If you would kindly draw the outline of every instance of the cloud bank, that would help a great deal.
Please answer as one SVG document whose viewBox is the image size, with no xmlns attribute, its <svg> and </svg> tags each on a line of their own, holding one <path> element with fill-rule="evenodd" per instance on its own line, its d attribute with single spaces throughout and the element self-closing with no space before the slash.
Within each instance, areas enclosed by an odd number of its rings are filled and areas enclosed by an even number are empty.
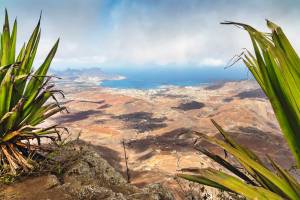
<svg viewBox="0 0 300 200">
<path fill-rule="evenodd" d="M 229 20 L 249 23 L 255 27 L 266 31 L 264 19 L 269 19 L 281 25 L 298 51 L 300 50 L 300 43 L 297 37 L 300 33 L 299 12 L 300 4 L 296 1 L 291 0 L 285 1 L 274 0 L 260 1 L 214 0 L 216 1 L 204 0 L 200 1 L 196 0 L 118 0 L 43 0 L 0 0 L 0 8 L 8 7 L 10 17 L 17 16 L 19 24 L 19 46 L 28 38 L 40 13 L 43 9 L 42 38 L 37 62 L 41 62 L 57 38 L 61 37 L 61 44 L 55 60 L 54 66 L 58 68 L 72 67 L 113 66 L 165 66 L 224 66 L 231 57 L 241 51 L 245 47 L 251 49 L 250 42 L 246 32 L 231 26 L 219 25 L 222 21 Z M 0 19 L 3 22 L 3 13 Z"/>
</svg>

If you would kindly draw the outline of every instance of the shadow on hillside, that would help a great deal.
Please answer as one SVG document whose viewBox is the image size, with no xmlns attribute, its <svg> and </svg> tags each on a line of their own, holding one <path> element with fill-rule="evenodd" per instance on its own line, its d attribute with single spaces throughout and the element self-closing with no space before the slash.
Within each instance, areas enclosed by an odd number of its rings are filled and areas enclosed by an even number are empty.
<svg viewBox="0 0 300 200">
<path fill-rule="evenodd" d="M 95 110 L 86 110 L 88 111 L 73 112 L 62 116 L 56 117 L 58 118 L 54 119 L 60 123 L 70 123 L 86 119 L 92 116 L 97 115 L 102 115 L 104 114 L 103 111 Z"/>
<path fill-rule="evenodd" d="M 234 98 L 230 97 L 226 98 L 225 99 L 224 97 L 223 102 L 227 103 L 232 101 Z"/>
<path fill-rule="evenodd" d="M 157 118 L 153 117 L 153 113 L 145 112 L 135 112 L 133 113 L 125 114 L 117 116 L 114 116 L 113 118 L 121 120 L 125 122 L 128 128 L 137 130 L 140 133 L 151 131 L 162 128 L 167 127 L 167 124 L 163 122 L 167 120 L 167 118 L 165 117 Z"/>
<path fill-rule="evenodd" d="M 261 153 L 262 154 L 278 154 L 274 156 L 288 156 L 289 152 L 285 152 L 287 151 L 287 145 L 282 135 L 276 135 L 271 132 L 269 132 L 263 131 L 255 127 L 247 126 L 249 127 L 238 127 L 239 133 L 232 133 L 237 136 L 237 140 L 246 145 L 250 148 Z"/>
<path fill-rule="evenodd" d="M 105 109 L 110 107 L 113 106 L 109 104 L 105 104 L 100 106 L 96 109 Z"/>
<path fill-rule="evenodd" d="M 256 89 L 252 90 L 246 91 L 240 93 L 233 97 L 238 97 L 239 99 L 254 98 L 261 98 L 265 99 L 266 97 L 264 93 L 261 89 Z"/>
<path fill-rule="evenodd" d="M 85 100 L 81 100 L 77 102 L 86 103 L 91 103 L 98 104 L 102 104 L 106 101 L 104 100 L 95 101 Z"/>
<path fill-rule="evenodd" d="M 231 101 L 235 99 L 233 98 L 243 99 L 256 98 L 263 99 L 267 99 L 266 95 L 264 93 L 261 89 L 252 89 L 254 90 L 245 91 L 241 92 L 234 96 L 226 98 L 223 99 L 223 102 L 231 102 Z"/>
<path fill-rule="evenodd" d="M 276 135 L 270 132 L 266 132 L 259 129 L 251 126 L 245 127 L 236 127 L 234 131 L 227 132 L 240 144 L 252 150 L 266 161 L 265 159 L 265 155 L 269 155 L 283 167 L 288 168 L 292 166 L 293 160 L 291 153 L 288 148 L 287 144 L 282 135 Z M 217 154 L 224 155 L 224 153 L 221 149 L 214 145 L 209 144 L 205 141 L 201 141 L 199 144 L 203 147 L 208 149 L 213 152 Z M 224 138 L 220 134 L 217 134 L 215 138 L 222 139 Z"/>
<path fill-rule="evenodd" d="M 121 164 L 122 161 L 123 163 L 123 159 L 120 154 L 116 151 L 110 148 L 98 145 L 93 145 L 93 146 L 106 161 L 114 168 L 119 172 L 122 174 L 124 174 Z"/>
<path fill-rule="evenodd" d="M 182 128 L 178 128 L 180 129 L 175 129 L 171 131 L 163 133 L 162 135 L 156 136 L 150 136 L 146 138 L 137 140 L 133 140 L 128 143 L 128 148 L 133 150 L 137 152 L 143 152 L 149 149 L 155 150 L 168 151 L 189 151 L 193 148 L 193 144 L 194 138 L 190 133 L 190 129 Z M 150 158 L 155 154 L 152 150 L 152 152 L 146 154 L 139 158 L 141 160 L 145 160 Z"/>
<path fill-rule="evenodd" d="M 180 105 L 176 107 L 172 107 L 173 109 L 177 109 L 185 111 L 200 109 L 206 106 L 205 105 L 205 104 L 201 102 L 193 101 L 192 101 L 185 103 L 181 103 Z"/>
<path fill-rule="evenodd" d="M 79 140 L 78 143 L 82 145 L 86 145 L 90 146 L 103 158 L 115 169 L 123 175 L 124 175 L 124 173 L 122 167 L 121 162 L 123 162 L 123 155 L 120 155 L 120 153 L 110 148 L 100 145 L 94 145 L 89 143 L 82 140 Z"/>
<path fill-rule="evenodd" d="M 107 104 L 105 104 L 100 106 L 96 109 L 101 109 L 99 110 L 109 108 L 113 105 Z"/>
<path fill-rule="evenodd" d="M 97 119 L 99 120 L 95 120 L 94 123 L 99 125 L 100 124 L 104 124 L 110 120 L 107 119 Z"/>
<path fill-rule="evenodd" d="M 226 84 L 224 83 L 214 83 L 216 84 L 212 84 L 204 88 L 207 90 L 216 90 L 221 88 Z"/>
</svg>

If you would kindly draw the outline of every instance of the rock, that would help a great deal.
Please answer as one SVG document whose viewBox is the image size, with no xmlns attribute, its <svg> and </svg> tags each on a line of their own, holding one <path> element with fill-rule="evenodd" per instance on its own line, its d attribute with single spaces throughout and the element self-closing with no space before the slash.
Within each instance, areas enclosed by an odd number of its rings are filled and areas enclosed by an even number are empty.
<svg viewBox="0 0 300 200">
<path fill-rule="evenodd" d="M 126 195 L 138 192 L 138 188 L 135 187 L 127 183 L 125 179 L 108 164 L 106 160 L 104 160 L 101 156 L 91 149 L 86 146 L 82 151 L 81 158 L 76 161 L 65 173 L 63 178 L 65 183 L 69 183 L 72 188 L 76 189 L 78 185 L 78 191 L 82 192 L 82 186 L 95 186 L 100 187 L 107 188 L 116 193 L 121 193 Z"/>
<path fill-rule="evenodd" d="M 148 194 L 152 194 L 153 198 L 153 199 L 158 200 L 170 200 L 174 199 L 173 195 L 164 187 L 160 184 L 156 184 L 151 184 L 147 186 L 143 189 L 144 193 Z"/>
<path fill-rule="evenodd" d="M 59 185 L 60 185 L 60 181 L 58 179 L 55 175 L 48 175 L 45 181 L 46 183 L 45 182 L 46 189 L 50 189 Z"/>
<path fill-rule="evenodd" d="M 24 180 L 2 188 L 0 194 L 1 199 L 14 200 L 41 200 L 45 199 L 50 200 L 102 200 L 170 200 L 174 199 L 173 195 L 160 185 L 158 184 L 150 185 L 142 189 L 127 183 L 123 176 L 110 166 L 107 161 L 102 158 L 93 148 L 81 143 L 72 143 L 56 151 L 54 159 L 59 160 L 57 164 L 62 172 L 61 174 L 57 174 L 62 181 L 60 182 L 56 175 L 42 175 L 38 177 L 28 177 Z M 55 170 L 58 166 L 54 166 Z"/>
<path fill-rule="evenodd" d="M 86 185 L 81 188 L 77 195 L 78 199 L 82 200 L 89 199 L 93 200 L 108 199 L 116 199 L 125 200 L 125 197 L 120 193 L 115 193 L 111 190 L 103 187 L 99 187 L 95 185 Z"/>
<path fill-rule="evenodd" d="M 72 193 L 76 195 L 79 199 L 126 199 L 139 200 L 137 199 L 169 200 L 174 199 L 172 195 L 166 191 L 163 187 L 158 184 L 146 187 L 148 188 L 140 189 L 127 183 L 123 176 L 114 169 L 98 154 L 89 147 L 85 146 L 82 151 L 83 151 L 81 158 L 76 161 L 65 173 L 64 178 L 65 184 L 69 182 L 69 186 L 73 189 Z"/>
</svg>

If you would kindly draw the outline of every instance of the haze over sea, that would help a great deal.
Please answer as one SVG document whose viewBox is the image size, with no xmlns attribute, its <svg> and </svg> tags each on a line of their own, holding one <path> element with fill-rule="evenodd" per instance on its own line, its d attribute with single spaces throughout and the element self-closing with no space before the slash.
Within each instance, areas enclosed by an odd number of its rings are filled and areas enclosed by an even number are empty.
<svg viewBox="0 0 300 200">
<path fill-rule="evenodd" d="M 102 87 L 107 87 L 125 89 L 152 89 L 157 88 L 163 86 L 167 86 L 171 85 L 176 86 L 194 86 L 208 84 L 216 82 L 232 81 L 236 81 L 248 79 L 249 77 L 246 67 L 237 66 L 233 66 L 225 69 L 221 67 L 189 67 L 179 68 L 158 67 L 124 68 L 107 68 L 103 69 L 104 73 L 121 76 L 126 78 L 119 80 L 105 80 L 100 83 Z"/>
</svg>

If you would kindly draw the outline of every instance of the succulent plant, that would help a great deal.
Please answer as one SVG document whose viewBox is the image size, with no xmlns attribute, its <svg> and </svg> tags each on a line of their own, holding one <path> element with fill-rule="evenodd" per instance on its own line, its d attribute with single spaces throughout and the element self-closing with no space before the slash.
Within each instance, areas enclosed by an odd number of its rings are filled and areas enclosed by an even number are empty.
<svg viewBox="0 0 300 200">
<path fill-rule="evenodd" d="M 280 27 L 267 20 L 267 25 L 271 29 L 272 33 L 264 33 L 257 30 L 246 24 L 231 22 L 226 22 L 223 24 L 232 24 L 243 28 L 249 33 L 254 49 L 254 55 L 247 50 L 237 57 L 236 61 L 242 59 L 270 101 L 284 136 L 296 161 L 296 165 L 300 168 L 300 59 Z M 242 170 L 224 158 L 196 145 L 196 149 L 206 155 L 232 173 L 231 174 L 225 173 L 211 168 L 201 169 L 182 169 L 190 174 L 178 174 L 178 176 L 191 181 L 207 185 L 227 191 L 237 193 L 244 196 L 248 199 L 285 199 L 296 200 L 300 199 L 300 183 L 292 175 L 269 157 L 267 156 L 272 169 L 265 163 L 251 150 L 239 144 L 212 119 L 213 123 L 222 135 L 224 140 L 217 139 L 197 132 L 195 134 L 222 148 L 236 159 L 242 168 Z"/>
<path fill-rule="evenodd" d="M 49 102 L 48 100 L 61 91 L 54 89 L 54 84 L 50 81 L 52 77 L 47 75 L 49 67 L 58 47 L 59 39 L 55 44 L 42 64 L 35 70 L 33 68 L 33 63 L 36 55 L 41 34 L 40 27 L 40 18 L 28 42 L 24 44 L 17 56 L 16 53 L 17 21 L 15 20 L 12 30 L 10 31 L 9 21 L 7 12 L 5 9 L 5 20 L 2 33 L 0 33 L 1 40 L 0 47 L 0 165 L 2 170 L 7 169 L 14 174 L 19 170 L 28 170 L 33 167 L 28 160 L 31 153 L 39 149 L 40 145 L 40 138 L 47 138 L 54 139 L 59 136 L 53 134 L 58 134 L 57 125 L 53 125 L 49 127 L 40 126 L 44 120 L 65 109 L 65 107 L 61 107 L 56 100 Z"/>
</svg>

